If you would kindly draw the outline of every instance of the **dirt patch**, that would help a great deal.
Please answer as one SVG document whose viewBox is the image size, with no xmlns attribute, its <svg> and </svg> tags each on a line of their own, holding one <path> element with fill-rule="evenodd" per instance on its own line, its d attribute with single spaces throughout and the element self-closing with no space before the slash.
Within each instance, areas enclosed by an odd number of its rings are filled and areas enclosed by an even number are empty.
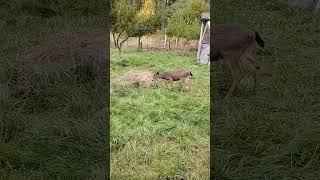
<svg viewBox="0 0 320 180">
<path fill-rule="evenodd" d="M 136 83 L 140 86 L 138 87 L 144 87 L 144 88 L 152 86 L 154 82 L 153 83 L 153 78 L 154 72 L 150 71 L 138 70 L 134 70 L 128 72 L 122 76 L 119 77 L 112 80 L 111 79 L 112 85 L 112 87 L 115 88 L 119 87 L 124 86 L 132 85 Z"/>
</svg>

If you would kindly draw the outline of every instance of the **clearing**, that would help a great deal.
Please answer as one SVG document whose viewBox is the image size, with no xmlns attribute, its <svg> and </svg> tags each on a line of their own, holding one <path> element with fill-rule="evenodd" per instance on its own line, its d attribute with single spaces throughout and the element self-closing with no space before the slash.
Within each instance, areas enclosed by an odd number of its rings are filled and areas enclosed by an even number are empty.
<svg viewBox="0 0 320 180">
<path fill-rule="evenodd" d="M 193 83 L 189 92 L 180 93 L 181 83 L 175 83 L 173 90 L 168 90 L 165 86 L 141 88 L 137 86 L 125 86 L 111 91 L 111 177 L 133 178 L 162 177 L 182 175 L 190 179 L 207 179 L 209 176 L 209 136 L 210 132 L 209 121 L 209 94 L 209 66 L 197 64 L 195 60 L 196 52 L 192 52 L 187 54 L 162 52 L 153 52 L 149 51 L 137 52 L 134 50 L 124 50 L 122 57 L 118 57 L 118 51 L 111 49 L 111 83 L 115 82 L 115 80 L 129 72 L 139 72 L 143 71 L 152 72 L 158 71 L 162 72 L 174 69 L 185 68 L 193 72 Z"/>
</svg>

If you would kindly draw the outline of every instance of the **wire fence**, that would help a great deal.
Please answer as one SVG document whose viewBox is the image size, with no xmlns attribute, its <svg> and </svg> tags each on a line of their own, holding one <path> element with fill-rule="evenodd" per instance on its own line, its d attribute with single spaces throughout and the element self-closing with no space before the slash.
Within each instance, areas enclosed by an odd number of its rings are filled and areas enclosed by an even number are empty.
<svg viewBox="0 0 320 180">
<path fill-rule="evenodd" d="M 167 37 L 163 34 L 155 34 L 153 35 L 147 36 L 143 36 L 140 41 L 141 45 L 140 46 L 142 50 L 146 50 L 150 49 L 150 50 L 154 49 L 161 50 L 169 50 L 167 51 L 174 50 L 181 50 L 196 51 L 198 47 L 198 40 L 191 40 L 187 41 L 186 39 L 173 37 Z M 129 38 L 123 45 L 122 49 L 138 49 L 139 42 L 138 38 Z M 115 48 L 114 42 L 111 33 L 110 38 L 111 48 Z"/>
</svg>

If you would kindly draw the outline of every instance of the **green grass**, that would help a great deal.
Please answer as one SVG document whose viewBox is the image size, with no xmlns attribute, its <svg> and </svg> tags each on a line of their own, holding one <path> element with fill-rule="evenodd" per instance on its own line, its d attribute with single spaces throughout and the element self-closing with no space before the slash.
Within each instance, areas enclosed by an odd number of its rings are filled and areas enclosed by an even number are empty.
<svg viewBox="0 0 320 180">
<path fill-rule="evenodd" d="M 209 175 L 209 105 L 209 66 L 197 64 L 195 60 L 196 52 L 184 54 L 160 52 L 137 52 L 133 50 L 124 51 L 122 57 L 119 57 L 117 51 L 111 50 L 111 79 L 118 77 L 131 70 L 145 70 L 158 71 L 162 72 L 179 68 L 185 68 L 190 70 L 193 74 L 192 86 L 190 92 L 180 92 L 181 84 L 177 82 L 172 91 L 163 86 L 146 88 L 130 87 L 123 87 L 111 93 L 111 177 L 129 179 L 168 177 L 176 175 L 181 175 L 191 179 L 207 179 Z"/>
<path fill-rule="evenodd" d="M 266 42 L 266 48 L 258 53 L 258 60 L 261 65 L 260 84 L 257 94 L 252 94 L 252 90 L 244 84 L 240 90 L 240 95 L 232 98 L 229 102 L 221 99 L 231 84 L 230 73 L 217 65 L 213 65 L 212 103 L 213 107 L 212 111 L 215 131 L 211 131 L 214 138 L 213 145 L 214 174 L 219 179 L 317 179 L 319 175 L 320 153 L 319 149 L 320 141 L 320 124 L 319 119 L 320 109 L 319 96 L 320 85 L 319 81 L 320 55 L 320 20 L 319 16 L 312 16 L 310 12 L 297 9 L 289 9 L 276 3 L 276 1 L 248 0 L 214 1 L 214 16 L 215 23 L 228 23 L 235 22 L 245 24 L 258 31 Z"/>
<path fill-rule="evenodd" d="M 74 82 L 75 74 L 70 69 L 60 74 L 52 74 L 56 69 L 47 64 L 38 67 L 38 79 L 30 78 L 27 83 L 33 83 L 33 88 L 14 83 L 17 68 L 19 64 L 16 57 L 25 50 L 41 42 L 52 33 L 62 30 L 69 30 L 90 27 L 101 27 L 102 17 L 55 17 L 47 18 L 26 14 L 8 14 L 0 20 L 1 31 L 0 38 L 0 152 L 0 179 L 99 179 L 103 179 L 107 169 L 108 135 L 107 125 L 108 121 L 108 110 L 107 105 L 108 91 L 105 87 L 106 83 L 95 77 L 90 81 L 79 83 Z M 31 91 L 25 96 L 15 93 L 18 88 L 25 89 L 24 93 Z M 1 13 L 6 13 L 5 9 L 0 8 Z"/>
</svg>

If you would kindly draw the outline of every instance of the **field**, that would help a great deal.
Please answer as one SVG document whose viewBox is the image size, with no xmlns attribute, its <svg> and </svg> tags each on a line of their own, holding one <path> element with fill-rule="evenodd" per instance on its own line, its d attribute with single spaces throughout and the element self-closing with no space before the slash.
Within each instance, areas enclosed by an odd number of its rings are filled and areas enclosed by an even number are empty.
<svg viewBox="0 0 320 180">
<path fill-rule="evenodd" d="M 135 70 L 166 71 L 179 68 L 185 68 L 192 71 L 193 77 L 191 90 L 186 92 L 180 92 L 181 84 L 177 82 L 171 91 L 164 86 L 144 88 L 134 87 L 125 87 L 115 90 L 111 90 L 111 145 L 111 178 L 132 178 L 136 179 L 143 178 L 172 177 L 179 175 L 192 179 L 208 179 L 209 173 L 209 110 L 210 106 L 209 102 L 209 66 L 196 64 L 196 52 L 184 53 L 171 53 L 156 51 L 153 52 L 149 51 L 137 52 L 134 50 L 126 50 L 120 58 L 116 50 L 111 50 L 111 85 L 114 78 L 118 77 L 129 71 Z"/>
<path fill-rule="evenodd" d="M 190 179 L 208 179 L 209 171 L 209 157 L 213 160 L 213 174 L 218 179 L 318 179 L 320 175 L 320 103 L 319 99 L 320 93 L 320 18 L 307 11 L 287 8 L 278 4 L 276 0 L 236 0 L 214 1 L 213 10 L 214 23 L 242 23 L 258 31 L 266 42 L 266 48 L 259 51 L 257 58 L 261 66 L 260 85 L 257 93 L 253 95 L 250 81 L 244 81 L 236 95 L 227 101 L 222 99 L 231 84 L 231 77 L 228 69 L 219 64 L 212 64 L 211 79 L 209 75 L 209 67 L 195 63 L 196 52 L 173 52 L 124 50 L 120 57 L 115 49 L 111 49 L 111 81 L 129 71 L 136 70 L 164 71 L 179 68 L 187 68 L 193 72 L 193 83 L 189 92 L 179 92 L 181 84 L 177 82 L 171 91 L 163 86 L 142 88 L 136 86 L 111 89 L 110 144 L 108 142 L 108 89 L 106 72 L 99 74 L 92 64 L 80 64 L 77 69 L 62 62 L 63 72 L 51 63 L 44 63 L 40 66 L 33 61 L 21 67 L 20 60 L 24 51 L 45 41 L 47 37 L 55 32 L 76 30 L 89 28 L 94 29 L 105 28 L 106 19 L 102 1 L 89 2 L 84 0 L 75 5 L 70 1 L 63 1 L 58 7 L 47 3 L 47 8 L 56 10 L 60 14 L 53 17 L 49 10 L 43 11 L 43 6 L 38 6 L 31 0 L 18 1 L 8 0 L 0 3 L 0 129 L 0 179 L 80 179 L 103 179 L 108 168 L 108 151 L 111 146 L 111 178 L 128 179 L 184 176 Z M 19 69 L 32 67 L 27 77 L 20 74 Z M 209 152 L 210 119 L 211 118 L 212 151 Z M 87 62 L 87 58 L 78 62 Z"/>
<path fill-rule="evenodd" d="M 16 2 L 8 1 L 2 2 L 0 9 L 1 15 L 0 24 L 1 32 L 0 37 L 1 41 L 0 46 L 0 179 L 80 179 L 104 179 L 107 168 L 108 134 L 107 128 L 108 120 L 108 110 L 107 106 L 108 90 L 105 84 L 96 76 L 92 76 L 86 81 L 75 81 L 82 73 L 75 74 L 73 70 L 66 68 L 64 72 L 59 72 L 56 66 L 45 62 L 38 64 L 40 66 L 33 66 L 34 61 L 27 62 L 25 67 L 21 62 L 22 54 L 29 48 L 43 43 L 49 35 L 62 30 L 68 31 L 86 28 L 102 28 L 106 18 L 97 16 L 75 16 L 75 14 L 68 16 L 45 17 L 35 14 L 24 13 L 18 8 L 28 6 L 29 10 L 33 8 L 31 1 Z M 32 66 L 34 71 L 23 77 L 18 71 Z M 65 59 L 67 63 L 71 59 Z M 62 61 L 62 67 L 66 67 Z M 33 86 L 25 86 L 27 83 Z M 89 70 L 95 71 L 88 66 Z"/>
<path fill-rule="evenodd" d="M 229 101 L 225 101 L 221 99 L 231 84 L 230 72 L 221 65 L 212 64 L 211 85 L 212 99 L 211 120 L 213 124 L 212 134 L 214 138 L 212 143 L 213 173 L 218 179 L 317 179 L 320 175 L 320 153 L 319 149 L 320 141 L 320 123 L 319 119 L 320 111 L 319 93 L 320 89 L 320 58 L 320 16 L 312 16 L 310 12 L 296 9 L 288 9 L 275 1 L 249 0 L 228 0 L 224 1 L 215 1 L 213 10 L 215 23 L 229 23 L 233 22 L 245 24 L 259 32 L 266 42 L 266 48 L 258 53 L 258 59 L 262 69 L 260 75 L 260 85 L 257 94 L 253 94 L 246 80 L 238 94 Z"/>
</svg>

